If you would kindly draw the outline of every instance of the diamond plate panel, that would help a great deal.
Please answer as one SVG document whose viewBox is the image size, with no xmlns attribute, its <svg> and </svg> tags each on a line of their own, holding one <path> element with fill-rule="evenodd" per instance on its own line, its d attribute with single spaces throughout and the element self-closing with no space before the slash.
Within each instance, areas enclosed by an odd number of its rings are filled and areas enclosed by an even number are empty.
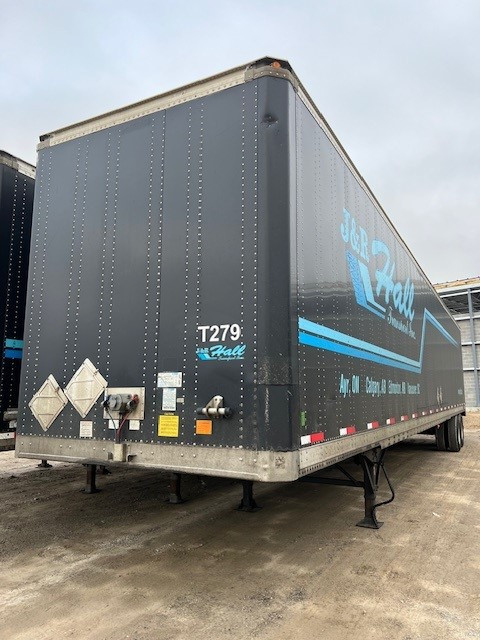
<svg viewBox="0 0 480 640">
<path fill-rule="evenodd" d="M 48 431 L 47 430 L 58 416 L 68 401 L 63 391 L 52 374 L 47 379 L 31 400 L 29 404 L 30 409 L 44 431 Z"/>
<path fill-rule="evenodd" d="M 65 394 L 80 415 L 84 418 L 91 409 L 99 397 L 107 387 L 107 382 L 89 359 L 86 359 L 71 379 L 65 390 Z"/>
</svg>

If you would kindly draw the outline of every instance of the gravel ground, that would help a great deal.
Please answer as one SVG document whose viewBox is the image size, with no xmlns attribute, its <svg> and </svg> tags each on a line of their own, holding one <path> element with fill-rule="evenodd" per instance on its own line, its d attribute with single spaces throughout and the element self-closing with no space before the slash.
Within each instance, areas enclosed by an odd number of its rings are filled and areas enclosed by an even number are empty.
<svg viewBox="0 0 480 640">
<path fill-rule="evenodd" d="M 116 471 L 97 480 L 102 492 L 91 496 L 80 492 L 85 474 L 81 466 L 55 463 L 50 470 L 37 469 L 36 462 L 14 458 L 12 452 L 0 452 L 1 513 L 0 524 L 0 611 L 0 638 L 7 640 L 125 640 L 223 640 L 227 638 L 273 640 L 345 640 L 435 640 L 480 639 L 480 412 L 467 416 L 466 446 L 459 454 L 434 451 L 432 438 L 420 437 L 394 447 L 386 456 L 386 465 L 397 493 L 394 503 L 378 510 L 384 525 L 378 532 L 354 527 L 362 515 L 361 491 L 349 488 L 298 483 L 257 486 L 257 499 L 264 509 L 252 514 L 232 510 L 240 495 L 240 486 L 229 480 L 185 478 L 186 503 L 174 507 L 165 503 L 168 477 L 157 472 L 141 470 Z"/>
</svg>

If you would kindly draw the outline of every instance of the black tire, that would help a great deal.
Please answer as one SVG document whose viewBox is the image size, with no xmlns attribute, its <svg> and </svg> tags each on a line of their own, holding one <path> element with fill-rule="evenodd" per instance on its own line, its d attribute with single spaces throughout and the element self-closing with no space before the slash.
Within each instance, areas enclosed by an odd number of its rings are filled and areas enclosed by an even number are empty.
<svg viewBox="0 0 480 640">
<path fill-rule="evenodd" d="M 452 417 L 445 423 L 446 427 L 446 437 L 447 451 L 452 452 L 459 452 L 461 448 L 461 422 L 458 415 Z"/>
<path fill-rule="evenodd" d="M 459 415 L 458 417 L 459 423 L 460 443 L 462 449 L 464 445 L 464 439 L 465 441 L 464 435 L 464 431 L 463 416 Z"/>
<path fill-rule="evenodd" d="M 435 437 L 437 449 L 440 451 L 446 451 L 447 449 L 446 427 L 446 423 L 443 423 L 437 427 L 435 431 Z"/>
</svg>

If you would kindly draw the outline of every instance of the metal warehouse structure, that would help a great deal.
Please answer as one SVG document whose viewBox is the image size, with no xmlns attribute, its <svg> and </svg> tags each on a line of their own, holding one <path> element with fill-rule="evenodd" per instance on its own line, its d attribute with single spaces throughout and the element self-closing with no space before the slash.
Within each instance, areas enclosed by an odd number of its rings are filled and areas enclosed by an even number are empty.
<svg viewBox="0 0 480 640">
<path fill-rule="evenodd" d="M 436 284 L 437 292 L 453 315 L 461 330 L 462 342 L 462 352 L 465 392 L 465 399 L 467 407 L 480 407 L 480 385 L 479 378 L 480 356 L 480 277 Z"/>
</svg>

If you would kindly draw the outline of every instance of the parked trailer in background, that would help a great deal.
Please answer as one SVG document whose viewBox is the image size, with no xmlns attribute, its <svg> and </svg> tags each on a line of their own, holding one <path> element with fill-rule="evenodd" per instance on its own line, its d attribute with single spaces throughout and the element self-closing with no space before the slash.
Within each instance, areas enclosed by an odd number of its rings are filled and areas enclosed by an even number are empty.
<svg viewBox="0 0 480 640">
<path fill-rule="evenodd" d="M 244 490 L 241 508 L 253 509 L 252 481 L 292 481 L 302 477 L 324 482 L 318 471 L 355 456 L 365 474 L 359 483 L 348 474 L 333 481 L 364 487 L 366 516 L 361 525 L 376 527 L 375 496 L 384 449 L 419 432 L 434 430 L 440 449 L 458 450 L 462 442 L 463 390 L 459 328 L 288 63 L 267 58 L 41 137 L 36 194 L 17 455 L 23 457 L 67 461 L 88 464 L 87 491 L 95 491 L 95 465 L 115 464 L 242 479 Z"/>
<path fill-rule="evenodd" d="M 35 167 L 3 151 L 0 151 L 0 328 L 2 332 L 2 346 L 0 372 L 0 450 L 14 447 L 14 431 L 16 426 L 21 362 L 22 357 L 26 294 L 35 178 Z"/>
</svg>

